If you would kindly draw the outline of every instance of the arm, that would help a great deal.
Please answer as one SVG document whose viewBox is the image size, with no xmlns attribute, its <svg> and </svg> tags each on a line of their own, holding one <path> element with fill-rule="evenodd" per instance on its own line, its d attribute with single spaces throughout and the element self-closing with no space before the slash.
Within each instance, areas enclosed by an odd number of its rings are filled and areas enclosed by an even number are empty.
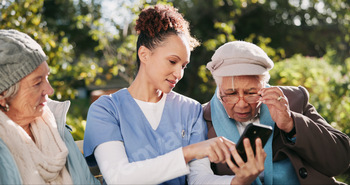
<svg viewBox="0 0 350 185">
<path fill-rule="evenodd" d="M 181 147 L 178 149 L 161 156 L 151 159 L 147 159 L 147 160 L 129 163 L 127 155 L 126 155 L 124 146 L 121 141 L 111 141 L 99 145 L 96 149 L 94 153 L 97 162 L 107 184 L 158 184 L 171 179 L 188 174 L 189 173 L 189 169 L 184 160 Z"/>
<path fill-rule="evenodd" d="M 258 176 L 264 169 L 264 162 L 267 154 L 263 151 L 261 140 L 259 139 L 256 140 L 256 156 L 254 156 L 253 150 L 248 139 L 244 139 L 244 145 L 248 159 L 246 163 L 242 160 L 234 146 L 229 143 L 231 154 L 234 158 L 237 163 L 237 166 L 232 162 L 230 158 L 226 159 L 227 166 L 237 175 L 233 176 L 224 176 L 214 175 L 210 167 L 210 161 L 206 158 L 201 159 L 190 162 L 190 173 L 188 176 L 188 180 L 189 184 L 247 184 L 251 184 Z"/>
<path fill-rule="evenodd" d="M 69 151 L 69 153 L 67 159 L 67 163 L 66 165 L 72 178 L 74 184 L 93 184 L 97 185 L 101 183 L 92 175 L 84 157 L 76 144 L 71 134 L 68 129 L 65 129 L 64 138 L 65 143 Z"/>
<path fill-rule="evenodd" d="M 0 184 L 23 184 L 20 172 L 16 164 L 15 160 L 12 155 L 10 151 L 7 147 L 3 140 L 0 137 Z"/>
<path fill-rule="evenodd" d="M 187 146 L 184 146 L 183 149 L 184 156 L 187 163 L 194 159 L 201 159 L 207 157 L 212 162 L 217 163 L 221 162 L 225 162 L 226 159 L 230 159 L 231 154 L 229 148 L 235 144 L 233 142 L 223 137 L 217 137 L 206 140 L 207 129 L 205 121 L 203 118 L 203 111 L 202 106 L 197 102 L 195 107 L 188 110 L 191 111 L 192 116 L 195 115 L 193 120 L 193 124 L 188 124 L 192 127 L 191 130 L 190 139 Z"/>
<path fill-rule="evenodd" d="M 217 153 L 226 148 L 228 152 L 228 147 L 218 138 L 213 138 L 213 139 L 190 145 L 183 148 L 180 148 L 161 156 L 151 159 L 129 163 L 125 150 L 123 142 L 119 141 L 111 141 L 98 145 L 94 152 L 95 157 L 101 172 L 106 180 L 107 184 L 157 184 L 189 173 L 189 169 L 185 162 L 197 158 L 202 158 L 208 156 L 213 160 L 221 162 L 225 160 L 225 156 Z M 189 156 L 187 158 L 183 155 Z"/>
<path fill-rule="evenodd" d="M 234 176 L 222 176 L 214 175 L 214 174 L 210 167 L 210 162 L 208 158 L 204 158 L 202 159 L 196 160 L 189 163 L 190 170 L 190 174 L 188 176 L 187 174 L 188 180 L 188 184 L 192 185 L 199 184 L 206 184 L 210 185 L 215 184 L 219 185 L 220 184 L 230 184 Z"/>
<path fill-rule="evenodd" d="M 343 172 L 349 167 L 350 159 L 350 141 L 347 135 L 335 129 L 316 111 L 315 107 L 308 102 L 309 98 L 309 94 L 305 88 L 299 87 L 299 89 L 305 99 L 299 101 L 303 103 L 302 112 L 291 111 L 291 115 L 296 129 L 296 141 L 294 144 L 289 142 L 286 137 L 282 137 L 283 142 L 291 149 L 316 169 L 321 172 L 329 176 L 333 176 L 338 175 Z M 295 100 L 289 98 L 292 104 Z"/>
<path fill-rule="evenodd" d="M 305 88 L 299 88 L 304 93 L 305 99 L 303 113 L 292 112 L 292 116 L 296 127 L 297 139 L 295 145 L 287 145 L 296 152 L 312 165 L 317 170 L 330 176 L 335 176 L 345 171 L 349 167 L 350 159 L 350 141 L 347 135 L 333 128 L 322 117 L 310 103 L 308 103 L 308 94 Z"/>
</svg>

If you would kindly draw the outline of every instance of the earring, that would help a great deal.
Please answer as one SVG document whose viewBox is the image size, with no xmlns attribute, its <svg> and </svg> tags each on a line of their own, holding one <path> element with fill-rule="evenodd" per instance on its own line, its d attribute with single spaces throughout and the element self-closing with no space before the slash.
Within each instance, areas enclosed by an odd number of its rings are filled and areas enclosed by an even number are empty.
<svg viewBox="0 0 350 185">
<path fill-rule="evenodd" d="M 8 104 L 6 103 L 5 107 L 4 108 L 4 109 L 7 113 L 10 109 Z"/>
</svg>

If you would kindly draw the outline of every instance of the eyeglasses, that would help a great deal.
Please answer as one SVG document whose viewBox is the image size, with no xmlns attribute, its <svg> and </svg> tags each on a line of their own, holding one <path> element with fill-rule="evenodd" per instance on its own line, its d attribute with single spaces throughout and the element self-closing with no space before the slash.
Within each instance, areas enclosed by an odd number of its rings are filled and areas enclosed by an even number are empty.
<svg viewBox="0 0 350 185">
<path fill-rule="evenodd" d="M 220 96 L 221 99 L 224 103 L 229 104 L 234 104 L 238 103 L 241 98 L 247 103 L 249 104 L 253 103 L 257 103 L 259 99 L 261 96 L 257 94 L 250 94 L 246 95 L 243 95 L 245 96 L 241 97 L 238 95 L 232 95 Z"/>
</svg>

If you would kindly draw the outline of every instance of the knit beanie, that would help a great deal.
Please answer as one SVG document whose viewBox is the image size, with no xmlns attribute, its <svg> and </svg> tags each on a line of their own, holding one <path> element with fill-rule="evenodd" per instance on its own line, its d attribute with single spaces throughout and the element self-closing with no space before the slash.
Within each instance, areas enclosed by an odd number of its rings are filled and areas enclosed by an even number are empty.
<svg viewBox="0 0 350 185">
<path fill-rule="evenodd" d="M 32 72 L 43 62 L 47 60 L 47 57 L 39 44 L 26 34 L 15 30 L 5 30 L 1 29 L 0 32 L 0 94 L 18 82 L 23 78 Z"/>
</svg>

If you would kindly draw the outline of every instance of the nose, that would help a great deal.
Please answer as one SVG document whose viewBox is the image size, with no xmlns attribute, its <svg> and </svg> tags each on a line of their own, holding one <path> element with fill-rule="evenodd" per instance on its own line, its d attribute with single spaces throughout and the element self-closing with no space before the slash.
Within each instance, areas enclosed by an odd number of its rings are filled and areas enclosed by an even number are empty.
<svg viewBox="0 0 350 185">
<path fill-rule="evenodd" d="M 245 101 L 243 96 L 240 96 L 236 104 L 236 106 L 240 107 L 244 107 L 249 104 Z"/>
<path fill-rule="evenodd" d="M 173 74 L 179 81 L 183 76 L 183 71 L 184 73 L 182 66 L 178 67 L 177 66 L 173 73 Z"/>
<path fill-rule="evenodd" d="M 54 90 L 48 80 L 45 82 L 45 86 L 43 91 L 43 95 L 52 95 L 54 92 Z"/>
</svg>

